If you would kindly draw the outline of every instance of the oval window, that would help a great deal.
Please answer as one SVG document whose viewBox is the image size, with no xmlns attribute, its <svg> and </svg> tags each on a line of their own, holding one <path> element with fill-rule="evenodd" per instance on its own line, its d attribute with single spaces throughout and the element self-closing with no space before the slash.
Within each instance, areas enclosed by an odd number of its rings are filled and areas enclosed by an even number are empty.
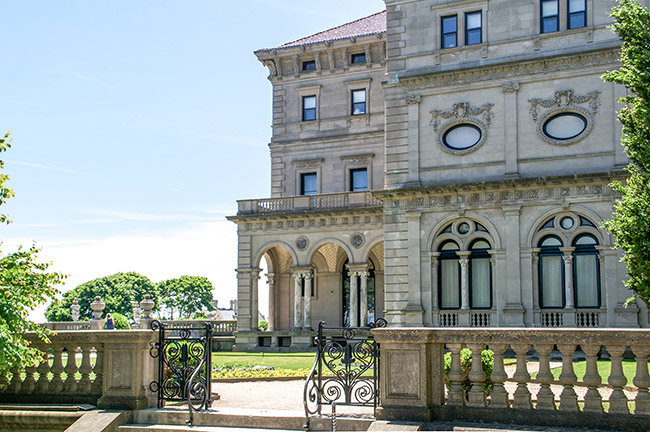
<svg viewBox="0 0 650 432">
<path fill-rule="evenodd" d="M 444 145 L 453 150 L 464 150 L 472 147 L 480 142 L 482 135 L 481 129 L 471 124 L 464 123 L 452 127 L 445 132 L 442 138 Z"/>
<path fill-rule="evenodd" d="M 543 124 L 543 132 L 548 137 L 555 140 L 569 140 L 578 136 L 584 132 L 587 128 L 587 119 L 579 114 L 571 112 L 564 112 L 551 117 Z"/>
</svg>

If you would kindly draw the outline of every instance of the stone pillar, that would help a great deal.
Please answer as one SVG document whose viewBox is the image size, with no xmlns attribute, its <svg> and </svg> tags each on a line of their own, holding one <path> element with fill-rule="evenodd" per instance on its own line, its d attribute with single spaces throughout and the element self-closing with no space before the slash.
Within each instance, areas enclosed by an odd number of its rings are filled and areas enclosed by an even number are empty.
<svg viewBox="0 0 650 432">
<path fill-rule="evenodd" d="M 457 252 L 461 269 L 461 310 L 466 310 L 470 309 L 469 288 L 469 256 L 471 252 L 467 251 Z"/>
<path fill-rule="evenodd" d="M 521 205 L 504 205 L 502 209 L 504 213 L 505 225 L 505 244 L 506 254 L 505 259 L 506 287 L 506 303 L 503 309 L 504 321 L 504 326 L 515 327 L 524 327 L 524 308 L 522 302 L 521 284 L 520 249 L 520 215 Z"/>
<path fill-rule="evenodd" d="M 408 303 L 405 309 L 406 317 L 406 325 L 413 327 L 421 327 L 423 323 L 422 290 L 420 261 L 421 249 L 420 245 L 421 241 L 421 211 L 408 211 L 406 214 L 408 234 L 407 243 L 407 259 L 408 281 Z"/>
<path fill-rule="evenodd" d="M 573 269 L 573 253 L 576 248 L 570 247 L 560 248 L 563 254 L 565 282 L 565 309 L 574 309 L 575 304 L 574 301 Z"/>
<path fill-rule="evenodd" d="M 532 278 L 533 300 L 533 308 L 536 310 L 541 309 L 540 299 L 539 294 L 539 255 L 540 249 L 536 248 L 531 251 Z M 541 327 L 541 320 L 540 315 L 537 311 L 533 316 L 534 327 Z"/>
<path fill-rule="evenodd" d="M 142 310 L 140 318 L 140 329 L 149 329 L 149 325 L 152 319 L 151 316 L 152 310 L 154 306 L 154 303 L 149 294 L 145 294 L 144 298 L 139 305 Z"/>
<path fill-rule="evenodd" d="M 80 313 L 79 312 L 80 306 L 78 303 L 78 299 L 75 298 L 73 301 L 71 307 L 70 305 L 72 321 L 77 322 L 79 318 Z"/>
<path fill-rule="evenodd" d="M 302 329 L 302 282 L 303 274 L 297 272 L 293 274 L 294 282 L 294 329 Z"/>
<path fill-rule="evenodd" d="M 357 296 L 358 290 L 357 279 L 359 275 L 359 271 L 349 271 L 350 281 L 350 299 L 349 312 L 350 316 L 349 325 L 351 327 L 359 327 L 358 318 L 358 312 L 357 303 L 358 305 Z"/>
<path fill-rule="evenodd" d="M 267 276 L 267 281 L 269 288 L 269 311 L 267 320 L 268 322 L 268 331 L 275 331 L 275 277 L 274 273 L 270 273 L 265 276 Z"/>
<path fill-rule="evenodd" d="M 134 324 L 131 328 L 139 328 L 139 324 L 141 317 L 141 310 L 139 304 L 139 302 L 133 300 L 132 305 L 132 310 L 133 314 Z"/>
<path fill-rule="evenodd" d="M 311 296 L 312 288 L 312 272 L 307 272 L 303 274 L 304 282 L 304 311 L 303 330 L 312 330 L 311 322 L 312 318 L 311 308 L 311 304 L 312 294 Z"/>
<path fill-rule="evenodd" d="M 421 98 L 419 95 L 407 95 L 406 101 L 408 112 L 408 177 L 407 186 L 420 186 L 419 171 L 419 155 L 420 151 L 419 146 L 419 129 L 420 125 L 419 118 L 419 110 Z"/>
<path fill-rule="evenodd" d="M 359 271 L 360 283 L 360 326 L 365 328 L 368 324 L 368 300 L 367 285 L 368 271 Z"/>
<path fill-rule="evenodd" d="M 259 295 L 258 291 L 259 281 L 259 276 L 260 268 L 255 268 L 251 270 L 250 275 L 251 281 L 250 285 L 251 289 L 250 298 L 250 305 L 251 323 L 250 327 L 255 331 L 259 330 L 258 329 L 259 321 L 259 314 L 258 312 L 259 308 L 258 301 Z"/>
<path fill-rule="evenodd" d="M 435 315 L 439 317 L 439 307 L 438 292 L 439 288 L 438 271 L 440 261 L 439 260 L 440 252 L 433 252 L 431 255 L 431 312 L 435 311 Z M 435 326 L 439 325 L 439 322 L 432 320 L 431 325 Z"/>
<path fill-rule="evenodd" d="M 517 93 L 519 89 L 519 83 L 512 81 L 502 85 L 501 89 L 503 93 L 504 103 L 504 108 L 506 113 L 505 118 L 505 127 L 508 132 L 506 135 L 504 144 L 505 150 L 505 178 L 519 178 L 518 167 L 518 126 L 517 121 L 518 117 L 517 112 Z"/>
</svg>

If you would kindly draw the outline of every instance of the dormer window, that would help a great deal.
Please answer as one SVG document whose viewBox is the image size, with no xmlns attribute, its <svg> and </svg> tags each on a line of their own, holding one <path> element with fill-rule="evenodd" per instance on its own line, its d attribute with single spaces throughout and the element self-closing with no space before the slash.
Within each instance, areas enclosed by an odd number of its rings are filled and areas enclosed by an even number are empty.
<svg viewBox="0 0 650 432">
<path fill-rule="evenodd" d="M 570 29 L 581 28 L 586 26 L 586 0 L 569 0 L 568 7 L 568 28 Z"/>
<path fill-rule="evenodd" d="M 362 64 L 366 63 L 366 57 L 365 53 L 357 53 L 351 55 L 351 64 Z"/>
<path fill-rule="evenodd" d="M 302 70 L 305 71 L 316 70 L 316 64 L 315 60 L 311 60 L 307 61 L 304 61 L 302 64 Z"/>
<path fill-rule="evenodd" d="M 559 30 L 559 0 L 541 0 L 541 33 L 546 33 L 555 32 Z"/>
</svg>

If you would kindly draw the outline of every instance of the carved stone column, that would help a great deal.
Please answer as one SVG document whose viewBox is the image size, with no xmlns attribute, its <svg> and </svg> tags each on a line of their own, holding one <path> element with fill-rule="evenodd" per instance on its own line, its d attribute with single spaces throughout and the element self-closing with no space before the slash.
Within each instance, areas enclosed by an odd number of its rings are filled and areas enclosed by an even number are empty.
<svg viewBox="0 0 650 432">
<path fill-rule="evenodd" d="M 360 281 L 360 326 L 364 327 L 368 325 L 368 300 L 367 285 L 368 271 L 359 271 Z"/>
<path fill-rule="evenodd" d="M 358 316 L 358 312 L 357 303 L 358 305 L 357 294 L 358 290 L 357 279 L 360 273 L 356 271 L 351 271 L 353 272 L 349 272 L 350 280 L 350 294 L 349 317 L 350 317 L 349 324 L 350 327 L 359 327 Z"/>
<path fill-rule="evenodd" d="M 312 294 L 311 296 L 312 288 L 312 272 L 306 272 L 303 274 L 304 282 L 304 311 L 303 330 L 312 330 L 311 322 L 312 320 L 311 304 Z"/>
<path fill-rule="evenodd" d="M 262 270 L 258 268 L 253 268 L 255 269 L 251 269 L 250 276 L 251 279 L 250 284 L 251 289 L 250 296 L 250 306 L 251 322 L 250 327 L 255 331 L 257 331 L 259 324 L 259 306 L 258 302 L 259 294 L 259 272 Z"/>
<path fill-rule="evenodd" d="M 570 247 L 565 248 L 559 248 L 563 253 L 564 268 L 565 280 L 565 309 L 574 309 L 574 296 L 573 273 L 573 253 L 576 248 Z"/>
<path fill-rule="evenodd" d="M 438 307 L 439 303 L 438 296 L 438 288 L 439 284 L 438 275 L 439 260 L 440 252 L 433 252 L 431 255 L 431 310 L 434 311 L 434 315 L 438 315 L 439 308 Z M 433 320 L 432 325 L 439 325 L 439 322 Z"/>
<path fill-rule="evenodd" d="M 275 331 L 275 277 L 274 273 L 269 273 L 265 276 L 267 276 L 267 281 L 269 288 L 269 310 L 267 319 L 268 325 L 268 331 Z"/>
<path fill-rule="evenodd" d="M 457 252 L 461 269 L 461 310 L 467 310 L 470 308 L 469 295 L 469 256 L 471 252 L 465 251 L 463 252 Z"/>
<path fill-rule="evenodd" d="M 302 284 L 303 274 L 298 272 L 293 274 L 294 282 L 294 329 L 302 329 Z"/>
</svg>

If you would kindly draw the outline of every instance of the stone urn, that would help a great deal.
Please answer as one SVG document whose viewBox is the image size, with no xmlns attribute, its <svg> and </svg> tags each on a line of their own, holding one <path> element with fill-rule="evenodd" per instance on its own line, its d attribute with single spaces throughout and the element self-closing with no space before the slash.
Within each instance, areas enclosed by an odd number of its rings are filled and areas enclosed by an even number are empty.
<svg viewBox="0 0 650 432">
<path fill-rule="evenodd" d="M 77 322 L 79 318 L 80 312 L 79 313 L 80 307 L 78 303 L 78 299 L 74 298 L 72 305 L 70 306 L 71 312 L 72 321 Z"/>
<path fill-rule="evenodd" d="M 96 296 L 94 301 L 90 304 L 90 308 L 92 309 L 92 320 L 98 320 L 102 319 L 102 317 L 103 311 L 105 307 L 105 303 L 101 301 L 101 300 L 100 296 Z"/>
<path fill-rule="evenodd" d="M 148 324 L 151 320 L 152 310 L 154 306 L 154 302 L 149 294 L 145 294 L 144 299 L 139 303 L 141 310 L 142 308 L 140 319 L 140 328 L 147 328 Z"/>
</svg>

